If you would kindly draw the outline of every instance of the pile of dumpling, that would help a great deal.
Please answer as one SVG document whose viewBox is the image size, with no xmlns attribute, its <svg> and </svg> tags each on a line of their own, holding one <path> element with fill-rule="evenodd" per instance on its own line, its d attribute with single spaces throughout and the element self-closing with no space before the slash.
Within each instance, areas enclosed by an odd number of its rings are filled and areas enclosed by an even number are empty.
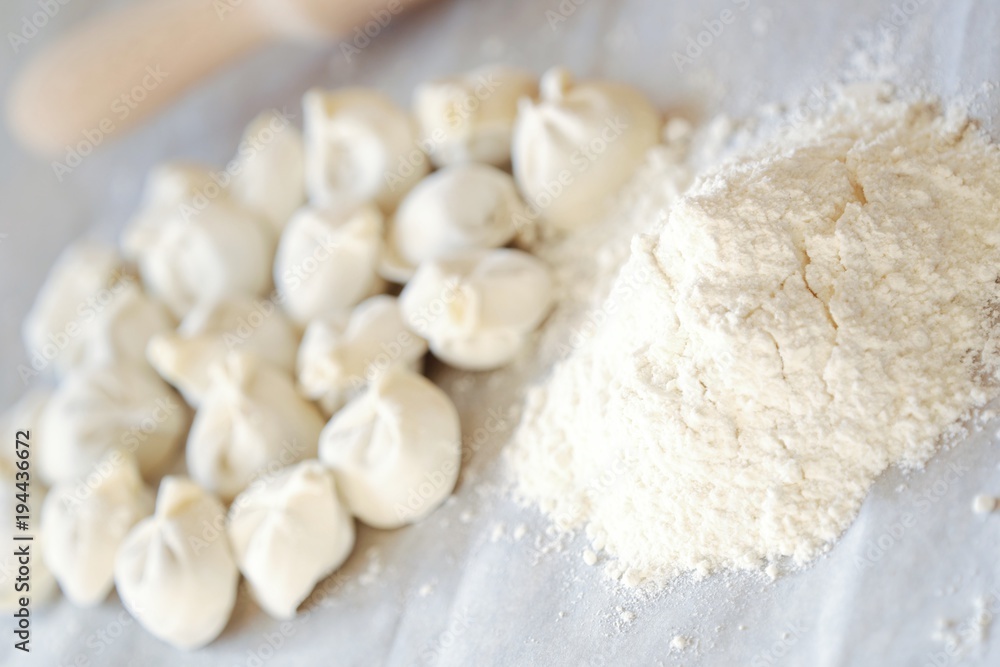
<svg viewBox="0 0 1000 667">
<path fill-rule="evenodd" d="M 447 395 L 421 374 L 426 352 L 461 370 L 492 370 L 512 361 L 552 307 L 552 284 L 545 264 L 511 244 L 539 233 L 564 232 L 594 217 L 659 139 L 659 116 L 646 100 L 626 86 L 607 82 L 574 83 L 566 71 L 555 68 L 541 78 L 502 66 L 421 85 L 411 115 L 372 89 L 312 90 L 305 95 L 303 134 L 278 113 L 261 114 L 248 128 L 234 160 L 221 172 L 194 165 L 168 164 L 150 174 L 141 209 L 123 232 L 120 249 L 86 241 L 72 246 L 58 259 L 23 328 L 36 372 L 49 366 L 59 383 L 53 392 L 33 391 L 4 418 L 10 429 L 32 428 L 33 469 L 49 489 L 43 505 L 33 590 L 36 602 L 57 584 L 71 601 L 82 606 L 98 604 L 115 588 L 128 610 L 154 635 L 181 648 L 198 648 L 217 637 L 231 617 L 241 573 L 261 608 L 277 618 L 291 618 L 318 582 L 344 563 L 355 542 L 354 520 L 386 530 L 421 520 L 446 499 L 457 481 L 462 453 L 458 412 Z M 4 461 L 0 471 L 13 479 L 13 468 Z M 32 480 L 36 501 L 43 486 Z"/>
</svg>

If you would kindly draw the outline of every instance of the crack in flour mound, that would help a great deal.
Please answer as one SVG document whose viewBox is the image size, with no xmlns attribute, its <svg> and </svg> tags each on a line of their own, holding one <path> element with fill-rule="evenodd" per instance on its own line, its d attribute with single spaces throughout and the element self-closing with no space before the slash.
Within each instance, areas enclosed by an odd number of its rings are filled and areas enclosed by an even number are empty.
<svg viewBox="0 0 1000 667">
<path fill-rule="evenodd" d="M 638 236 L 601 310 L 610 314 L 596 333 L 555 366 L 550 376 L 529 394 L 522 424 L 508 452 L 521 496 L 539 505 L 561 529 L 584 527 L 594 546 L 617 561 L 610 570 L 630 582 L 664 582 L 684 572 L 707 573 L 720 568 L 757 568 L 786 557 L 801 565 L 818 556 L 848 527 L 877 476 L 889 466 L 920 467 L 962 419 L 997 393 L 994 378 L 996 307 L 1000 293 L 1000 154 L 960 112 L 943 113 L 931 103 L 891 101 L 877 88 L 866 87 L 863 94 L 845 95 L 824 117 L 785 131 L 753 152 L 704 174 L 661 220 L 650 218 Z"/>
</svg>

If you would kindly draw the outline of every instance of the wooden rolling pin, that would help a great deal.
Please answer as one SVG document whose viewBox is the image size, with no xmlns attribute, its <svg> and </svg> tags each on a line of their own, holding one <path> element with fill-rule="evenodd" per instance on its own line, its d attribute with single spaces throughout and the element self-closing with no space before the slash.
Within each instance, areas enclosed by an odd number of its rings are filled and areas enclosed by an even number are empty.
<svg viewBox="0 0 1000 667">
<path fill-rule="evenodd" d="M 423 0 L 145 0 L 87 22 L 58 39 L 25 67 L 13 84 L 8 100 L 7 117 L 13 133 L 24 145 L 44 155 L 58 155 L 81 142 L 95 143 L 93 139 L 119 135 L 166 105 L 188 87 L 231 60 L 269 42 L 282 39 L 315 40 L 343 35 L 351 47 L 376 41 L 380 33 L 406 9 Z"/>
</svg>

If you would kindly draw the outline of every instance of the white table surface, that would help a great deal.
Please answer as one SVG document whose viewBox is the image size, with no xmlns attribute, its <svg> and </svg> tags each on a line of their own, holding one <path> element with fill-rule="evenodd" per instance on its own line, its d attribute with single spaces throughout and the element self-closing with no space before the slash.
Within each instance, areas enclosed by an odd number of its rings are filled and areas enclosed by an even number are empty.
<svg viewBox="0 0 1000 667">
<path fill-rule="evenodd" d="M 942 621 L 960 631 L 973 622 L 977 597 L 1000 614 L 1000 514 L 985 519 L 970 512 L 971 497 L 982 490 L 1000 494 L 1000 455 L 995 426 L 938 456 L 924 471 L 907 479 L 892 471 L 876 484 L 857 521 L 831 553 L 806 571 L 781 577 L 775 584 L 751 575 L 716 576 L 700 583 L 682 581 L 654 599 L 641 600 L 615 589 L 580 557 L 582 537 L 566 538 L 563 551 L 552 550 L 543 519 L 533 510 L 519 509 L 500 492 L 498 455 L 509 428 L 479 448 L 465 468 L 455 499 L 419 526 L 391 532 L 361 529 L 356 553 L 314 601 L 311 614 L 284 627 L 263 615 L 245 595 L 221 639 L 200 652 L 184 654 L 152 638 L 125 615 L 115 596 L 95 610 L 80 611 L 62 600 L 36 614 L 31 656 L 13 651 L 10 631 L 1 632 L 0 663 L 15 665 L 450 665 L 999 665 L 1000 639 L 965 642 L 962 655 L 946 657 L 940 635 Z M 549 21 L 560 0 L 446 0 L 394 22 L 350 64 L 335 45 L 273 47 L 214 77 L 141 129 L 101 148 L 60 184 L 48 163 L 25 155 L 0 130 L 0 263 L 2 395 L 9 404 L 24 388 L 13 369 L 24 360 L 17 328 L 59 249 L 85 232 L 113 240 L 136 204 L 145 172 L 159 161 L 182 158 L 222 163 L 235 147 L 244 124 L 263 107 L 296 109 L 301 92 L 313 85 L 378 85 L 404 104 L 415 83 L 498 59 L 538 70 L 563 62 L 580 74 L 615 77 L 639 85 L 664 109 L 745 114 L 761 103 L 801 96 L 834 76 L 857 51 L 857 36 L 878 33 L 880 20 L 891 21 L 894 2 L 913 11 L 896 35 L 895 80 L 922 83 L 943 96 L 964 95 L 989 128 L 1000 116 L 996 93 L 981 84 L 1000 79 L 1000 4 L 989 0 L 847 0 L 815 4 L 792 0 L 574 0 L 580 5 L 553 29 Z M 456 395 L 468 433 L 484 421 L 486 410 L 509 410 L 519 402 L 516 383 L 479 377 L 470 391 L 454 391 L 459 374 L 441 374 L 438 379 Z M 19 55 L 1 46 L 0 86 L 7 88 L 14 70 L 42 43 L 86 16 L 118 3 L 98 0 L 70 0 Z M 672 54 L 727 6 L 737 17 L 692 66 L 678 72 Z M 38 10 L 36 0 L 7 0 L 0 9 L 2 31 L 18 30 L 23 16 Z M 670 639 L 680 633 L 694 642 L 684 651 L 670 650 Z M 621 623 L 619 608 L 636 614 L 632 623 Z M 514 540 L 513 528 L 526 525 L 524 538 Z"/>
</svg>

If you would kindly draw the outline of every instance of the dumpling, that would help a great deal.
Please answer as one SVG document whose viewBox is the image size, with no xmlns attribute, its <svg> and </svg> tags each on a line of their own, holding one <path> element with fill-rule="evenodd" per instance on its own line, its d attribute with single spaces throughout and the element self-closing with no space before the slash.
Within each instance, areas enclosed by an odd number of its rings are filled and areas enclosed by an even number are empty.
<svg viewBox="0 0 1000 667">
<path fill-rule="evenodd" d="M 461 437 L 458 413 L 450 398 L 439 388 L 423 376 L 397 368 L 379 380 L 365 393 L 354 399 L 333 417 L 322 433 L 320 445 L 320 459 L 334 470 L 338 486 L 352 513 L 369 526 L 386 529 L 396 528 L 423 519 L 449 496 L 457 480 L 461 461 Z"/>
<path fill-rule="evenodd" d="M 112 289 L 116 289 L 133 278 L 124 273 L 122 259 L 113 247 L 90 241 L 78 241 L 64 250 L 51 269 L 22 326 L 23 341 L 36 371 L 42 371 L 50 363 L 62 374 L 82 363 L 86 342 L 79 331 L 97 317 L 93 308 L 98 297 L 107 300 L 113 297 Z M 83 310 L 87 310 L 87 316 L 83 317 Z"/>
<path fill-rule="evenodd" d="M 370 204 L 326 209 L 303 208 L 291 219 L 282 236 L 274 266 L 274 280 L 280 302 L 291 318 L 301 326 L 318 317 L 350 307 L 384 287 L 376 272 L 382 241 L 383 219 L 379 210 Z"/>
<path fill-rule="evenodd" d="M 538 259 L 524 252 L 508 249 L 468 251 L 423 264 L 399 296 L 399 303 L 405 324 L 425 338 L 435 356 L 453 366 L 467 370 L 487 370 L 499 367 L 513 360 L 531 334 L 544 319 L 553 304 L 552 282 L 547 267 Z"/>
<path fill-rule="evenodd" d="M 355 541 L 354 520 L 339 497 L 333 473 L 315 459 L 302 462 L 256 482 L 238 496 L 230 509 L 227 531 L 237 564 L 249 583 L 253 596 L 267 613 L 276 618 L 291 618 L 319 581 L 337 569 L 349 556 Z"/>
<path fill-rule="evenodd" d="M 161 303 L 147 296 L 137 281 L 123 285 L 122 290 L 104 310 L 99 312 L 86 337 L 83 366 L 93 366 L 120 363 L 145 364 L 145 351 L 150 338 L 174 328 L 175 321 L 168 309 Z"/>
<path fill-rule="evenodd" d="M 120 449 L 134 454 L 145 477 L 150 478 L 161 472 L 179 448 L 190 420 L 190 412 L 173 390 L 150 370 L 129 364 L 119 364 L 80 371 L 67 378 L 52 395 L 41 417 L 41 429 L 44 434 L 45 445 L 36 454 L 39 474 L 50 484 L 73 480 L 86 474 L 109 450 Z"/>
<path fill-rule="evenodd" d="M 207 172 L 193 167 L 166 165 L 151 173 L 147 184 L 144 208 L 125 231 L 122 243 L 127 257 L 137 262 L 143 283 L 152 294 L 162 300 L 178 318 L 182 318 L 200 301 L 214 302 L 236 296 L 256 296 L 264 294 L 271 285 L 270 267 L 273 259 L 275 239 L 267 223 L 232 200 Z"/>
<path fill-rule="evenodd" d="M 0 552 L 0 611 L 10 612 L 18 609 L 20 597 L 28 597 L 33 608 L 50 601 L 58 590 L 55 579 L 45 563 L 47 547 L 44 537 L 38 530 L 38 522 L 46 495 L 46 490 L 31 473 L 30 466 L 28 471 L 19 470 L 13 461 L 0 457 L 0 511 L 8 519 L 0 523 L 0 538 L 5 546 Z M 22 492 L 16 485 L 23 482 L 28 478 L 28 505 L 30 509 L 30 530 L 26 532 L 16 530 L 14 518 L 17 501 L 15 494 Z M 34 538 L 29 542 L 31 555 L 30 574 L 26 576 L 20 572 L 19 555 L 15 553 L 17 543 L 13 537 L 30 535 Z M 2 433 L 12 450 L 18 437 L 16 430 Z M 33 430 L 29 438 L 21 440 L 28 443 L 29 456 L 35 456 L 35 435 Z M 20 460 L 13 454 L 14 462 Z"/>
<path fill-rule="evenodd" d="M 114 449 L 84 478 L 56 485 L 47 496 L 41 516 L 42 536 L 46 543 L 46 562 L 67 598 L 77 606 L 93 606 L 103 601 L 113 587 L 115 554 L 133 525 L 153 512 L 153 494 L 144 484 L 133 456 Z"/>
<path fill-rule="evenodd" d="M 396 298 L 385 294 L 368 299 L 357 306 L 349 316 L 341 313 L 314 320 L 306 330 L 298 356 L 298 383 L 303 395 L 317 402 L 326 415 L 330 416 L 350 398 L 393 368 L 403 367 L 420 372 L 428 343 L 407 328 L 403 321 Z"/>
<path fill-rule="evenodd" d="M 90 241 L 81 241 L 67 248 L 56 262 L 23 325 L 23 336 L 34 372 L 26 371 L 30 376 L 39 373 L 50 364 L 62 375 L 76 368 L 99 365 L 118 361 L 134 362 L 143 360 L 145 346 L 151 335 L 174 327 L 174 320 L 163 306 L 144 294 L 136 278 L 125 271 L 122 259 L 113 247 Z"/>
<path fill-rule="evenodd" d="M 33 457 L 37 456 L 41 444 L 44 440 L 41 434 L 42 417 L 45 409 L 52 396 L 52 390 L 42 387 L 38 387 L 27 390 L 16 403 L 9 407 L 0 417 L 0 437 L 7 438 L 7 442 L 13 442 L 18 431 L 25 430 L 30 431 L 30 445 Z M 7 459 L 13 462 L 17 462 L 16 453 L 12 447 L 7 447 L 0 450 L 0 459 Z"/>
<path fill-rule="evenodd" d="M 513 135 L 512 158 L 514 176 L 533 214 L 538 215 L 555 230 L 570 230 L 599 216 L 608 197 L 613 195 L 629 180 L 645 158 L 647 150 L 658 143 L 661 123 L 658 113 L 641 93 L 624 84 L 607 81 L 574 82 L 569 72 L 562 68 L 552 68 L 542 77 L 539 102 L 522 99 Z"/>
<path fill-rule="evenodd" d="M 150 369 L 126 364 L 84 370 L 69 376 L 55 391 L 42 416 L 42 429 L 45 441 L 36 458 L 39 474 L 50 484 L 71 481 L 86 475 L 107 452 L 117 448 L 134 454 L 144 477 L 148 479 L 163 471 L 179 448 L 190 421 L 189 409 L 175 392 Z"/>
<path fill-rule="evenodd" d="M 384 253 L 380 265 L 380 271 L 385 278 L 402 283 L 411 278 L 419 264 L 456 251 L 474 249 L 485 249 L 503 246 L 513 238 L 519 224 L 528 220 L 513 179 L 506 173 L 492 166 L 477 164 L 462 164 L 442 169 L 421 181 L 405 198 L 388 226 Z"/>
<path fill-rule="evenodd" d="M 204 208 L 210 200 L 223 195 L 228 183 L 221 179 L 214 179 L 211 169 L 205 165 L 192 162 L 174 161 L 160 164 L 153 167 L 148 174 L 144 184 L 141 205 L 132 222 L 134 226 L 157 226 L 166 213 L 172 214 L 193 215 L 197 209 Z"/>
<path fill-rule="evenodd" d="M 176 331 L 158 335 L 151 340 L 147 350 L 149 362 L 163 378 L 179 389 L 190 405 L 197 405 L 207 389 L 209 380 L 208 370 L 212 364 L 223 359 L 229 351 L 240 350 L 255 354 L 262 360 L 290 374 L 294 373 L 299 337 L 294 326 L 272 299 L 237 296 L 232 299 L 214 303 L 204 302 L 191 310 Z"/>
<path fill-rule="evenodd" d="M 311 204 L 321 208 L 375 202 L 386 214 L 395 209 L 401 199 L 429 170 L 429 162 L 418 144 L 415 124 L 407 112 L 399 108 L 386 96 L 376 91 L 358 88 L 349 88 L 331 92 L 315 89 L 307 92 L 303 99 L 304 115 L 306 185 Z"/>
<path fill-rule="evenodd" d="M 286 114 L 274 110 L 261 113 L 247 126 L 234 161 L 234 174 L 230 189 L 232 197 L 247 209 L 258 213 L 267 220 L 276 239 L 280 234 L 289 218 L 305 202 L 304 165 L 304 150 L 301 132 L 293 125 Z"/>
<path fill-rule="evenodd" d="M 486 66 L 470 72 L 425 83 L 417 87 L 414 94 L 414 114 L 417 120 L 422 141 L 430 147 L 428 153 L 432 162 L 439 167 L 461 163 L 478 162 L 502 167 L 510 163 L 512 134 L 520 97 L 535 98 L 538 88 L 537 77 L 532 73 L 505 66 Z"/>
<path fill-rule="evenodd" d="M 210 368 L 210 382 L 197 413 L 187 442 L 186 459 L 192 478 L 227 501 L 231 500 L 257 476 L 316 455 L 319 434 L 323 427 L 323 419 L 318 410 L 296 392 L 291 376 L 277 370 L 248 353 L 234 352 Z"/>
<path fill-rule="evenodd" d="M 114 577 L 118 593 L 126 609 L 153 635 L 179 648 L 192 649 L 206 645 L 221 633 L 232 614 L 237 596 L 239 573 L 225 533 L 225 509 L 219 501 L 190 480 L 182 477 L 165 477 L 161 483 L 153 515 L 135 525 L 124 540 L 115 558 Z"/>
</svg>

